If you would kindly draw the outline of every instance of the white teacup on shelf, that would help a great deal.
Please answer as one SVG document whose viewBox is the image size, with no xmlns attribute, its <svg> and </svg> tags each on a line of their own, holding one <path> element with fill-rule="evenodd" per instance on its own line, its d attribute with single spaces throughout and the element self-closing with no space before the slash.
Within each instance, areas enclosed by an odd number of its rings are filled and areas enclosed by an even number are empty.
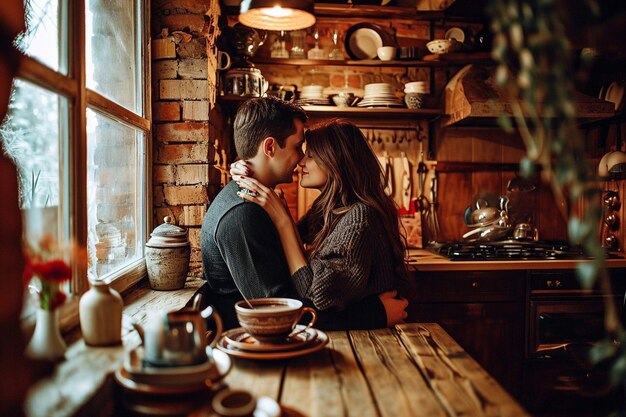
<svg viewBox="0 0 626 417">
<path fill-rule="evenodd" d="M 394 59 L 396 54 L 396 48 L 392 46 L 384 46 L 377 48 L 377 54 L 380 60 L 385 61 L 390 61 Z"/>
</svg>

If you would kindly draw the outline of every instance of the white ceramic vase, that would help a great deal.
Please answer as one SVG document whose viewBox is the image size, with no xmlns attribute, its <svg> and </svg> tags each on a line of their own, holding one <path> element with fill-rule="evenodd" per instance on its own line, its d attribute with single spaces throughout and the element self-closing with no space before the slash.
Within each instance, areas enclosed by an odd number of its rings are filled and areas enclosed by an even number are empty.
<svg viewBox="0 0 626 417">
<path fill-rule="evenodd" d="M 36 315 L 36 321 L 35 330 L 31 339 L 26 349 L 26 354 L 33 359 L 49 360 L 53 361 L 63 359 L 67 347 L 61 335 L 58 323 L 58 309 L 50 311 L 38 308 Z"/>
<path fill-rule="evenodd" d="M 80 322 L 83 339 L 87 345 L 94 346 L 106 346 L 115 345 L 121 343 L 121 334 L 123 301 L 118 292 L 110 288 L 109 284 L 103 281 L 92 281 L 90 289 L 80 298 L 79 308 Z"/>
</svg>

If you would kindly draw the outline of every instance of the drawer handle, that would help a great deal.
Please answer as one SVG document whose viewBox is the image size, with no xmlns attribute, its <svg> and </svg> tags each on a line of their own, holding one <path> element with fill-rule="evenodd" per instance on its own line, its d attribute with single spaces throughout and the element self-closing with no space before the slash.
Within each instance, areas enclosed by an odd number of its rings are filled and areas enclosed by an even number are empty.
<svg viewBox="0 0 626 417">
<path fill-rule="evenodd" d="M 478 288 L 479 285 L 477 281 L 473 281 L 475 282 L 472 282 L 471 286 L 473 287 L 471 288 Z"/>
</svg>

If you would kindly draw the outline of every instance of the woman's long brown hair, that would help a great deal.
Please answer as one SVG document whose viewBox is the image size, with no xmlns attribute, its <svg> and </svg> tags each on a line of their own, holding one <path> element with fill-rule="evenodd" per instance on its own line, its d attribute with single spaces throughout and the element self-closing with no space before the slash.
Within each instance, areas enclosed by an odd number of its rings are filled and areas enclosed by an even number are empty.
<svg viewBox="0 0 626 417">
<path fill-rule="evenodd" d="M 314 255 L 345 212 L 355 203 L 360 202 L 372 208 L 379 214 L 383 224 L 383 230 L 387 231 L 393 254 L 394 268 L 401 281 L 407 280 L 407 271 L 405 263 L 406 239 L 400 231 L 397 207 L 393 199 L 384 192 L 385 186 L 384 174 L 376 157 L 363 134 L 357 126 L 345 119 L 333 119 L 313 127 L 306 135 L 307 154 L 310 152 L 315 161 L 328 172 L 328 180 L 321 191 L 321 195 L 314 201 L 306 219 L 310 234 L 308 249 L 310 256 Z"/>
</svg>

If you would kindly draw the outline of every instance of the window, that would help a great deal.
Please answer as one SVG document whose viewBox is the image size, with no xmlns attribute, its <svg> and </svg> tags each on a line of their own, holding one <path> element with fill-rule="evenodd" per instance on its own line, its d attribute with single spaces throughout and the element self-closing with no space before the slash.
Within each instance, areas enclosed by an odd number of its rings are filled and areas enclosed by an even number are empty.
<svg viewBox="0 0 626 417">
<path fill-rule="evenodd" d="M 79 294 L 87 288 L 87 279 L 124 279 L 116 281 L 125 285 L 144 275 L 143 249 L 147 233 L 148 187 L 148 141 L 150 125 L 144 111 L 149 83 L 145 76 L 146 54 L 142 47 L 146 25 L 144 20 L 145 0 L 126 0 L 114 8 L 108 0 L 25 0 L 28 32 L 18 39 L 18 49 L 23 52 L 21 68 L 13 90 L 8 114 L 0 129 L 6 152 L 17 164 L 20 176 L 20 203 L 23 213 L 25 231 L 30 235 L 44 232 L 65 241 L 71 238 L 89 250 L 87 265 L 75 265 L 71 288 L 72 293 Z"/>
</svg>

